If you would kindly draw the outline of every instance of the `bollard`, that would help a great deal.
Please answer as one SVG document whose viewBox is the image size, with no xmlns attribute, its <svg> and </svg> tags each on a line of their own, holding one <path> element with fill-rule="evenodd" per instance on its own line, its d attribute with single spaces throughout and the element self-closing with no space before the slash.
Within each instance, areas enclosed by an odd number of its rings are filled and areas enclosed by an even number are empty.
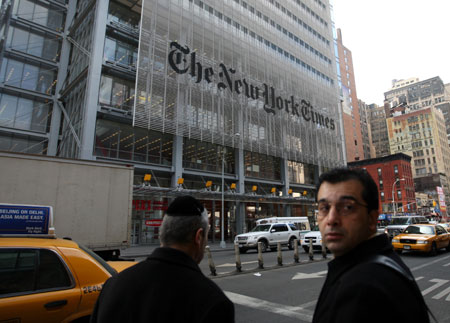
<svg viewBox="0 0 450 323">
<path fill-rule="evenodd" d="M 205 248 L 208 258 L 209 267 L 211 272 L 212 277 L 213 276 L 216 276 L 216 270 L 212 257 L 211 253 L 210 248 L 211 247 L 207 246 Z"/>
<path fill-rule="evenodd" d="M 294 263 L 299 263 L 299 250 L 298 241 L 296 238 L 294 241 Z"/>
<path fill-rule="evenodd" d="M 262 254 L 262 242 L 258 242 L 258 268 L 260 269 L 264 269 L 263 259 Z"/>
<path fill-rule="evenodd" d="M 325 245 L 322 241 L 322 256 L 325 260 L 327 258 L 327 254 Z"/>
<path fill-rule="evenodd" d="M 311 239 L 310 237 L 309 244 L 309 258 L 311 261 L 314 260 L 313 245 L 312 237 Z"/>
<path fill-rule="evenodd" d="M 279 266 L 283 266 L 282 259 L 281 242 L 278 242 L 277 245 L 277 261 Z"/>
<path fill-rule="evenodd" d="M 235 251 L 236 267 L 237 272 L 242 272 L 241 259 L 240 260 L 239 244 L 237 243 L 235 243 L 234 246 Z"/>
</svg>

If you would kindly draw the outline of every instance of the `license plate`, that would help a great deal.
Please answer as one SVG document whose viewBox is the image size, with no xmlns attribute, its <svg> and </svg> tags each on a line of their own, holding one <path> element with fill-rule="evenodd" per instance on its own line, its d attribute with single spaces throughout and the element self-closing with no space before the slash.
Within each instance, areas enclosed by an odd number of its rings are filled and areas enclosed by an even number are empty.
<svg viewBox="0 0 450 323">
<path fill-rule="evenodd" d="M 411 249 L 411 246 L 407 245 L 404 245 L 403 248 L 409 250 L 407 249 Z"/>
</svg>

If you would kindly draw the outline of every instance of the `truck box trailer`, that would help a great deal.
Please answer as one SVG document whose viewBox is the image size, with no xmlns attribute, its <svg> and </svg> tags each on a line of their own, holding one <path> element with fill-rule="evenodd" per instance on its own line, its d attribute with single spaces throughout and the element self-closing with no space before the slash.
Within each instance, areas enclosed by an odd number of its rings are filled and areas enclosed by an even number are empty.
<svg viewBox="0 0 450 323">
<path fill-rule="evenodd" d="M 93 250 L 106 259 L 111 259 L 119 256 L 120 250 L 129 246 L 131 226 L 131 216 L 134 167 L 129 166 L 103 162 L 69 159 L 38 155 L 31 155 L 18 153 L 0 152 L 0 203 L 35 205 L 47 205 L 53 208 L 55 230 L 58 237 L 69 237 Z"/>
</svg>

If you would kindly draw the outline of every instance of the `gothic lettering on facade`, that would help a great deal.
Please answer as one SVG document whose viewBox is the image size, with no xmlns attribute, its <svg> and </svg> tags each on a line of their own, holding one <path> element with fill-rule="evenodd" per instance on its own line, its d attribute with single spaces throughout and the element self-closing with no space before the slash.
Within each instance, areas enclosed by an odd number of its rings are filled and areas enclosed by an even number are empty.
<svg viewBox="0 0 450 323">
<path fill-rule="evenodd" d="M 228 89 L 232 93 L 234 92 L 239 95 L 245 95 L 248 99 L 256 100 L 263 98 L 264 103 L 263 108 L 266 112 L 274 115 L 278 112 L 282 111 L 293 116 L 300 117 L 309 122 L 320 125 L 332 130 L 336 128 L 334 119 L 325 116 L 315 111 L 310 102 L 302 99 L 299 104 L 295 99 L 293 95 L 288 99 L 276 95 L 276 89 L 263 82 L 262 89 L 248 82 L 245 78 L 239 79 L 234 79 L 235 69 L 227 67 L 225 64 L 221 63 L 217 72 L 211 67 L 204 67 L 197 59 L 195 51 L 191 51 L 188 46 L 182 46 L 176 42 L 171 42 L 170 45 L 171 50 L 168 55 L 169 66 L 179 75 L 188 73 L 195 81 L 195 83 L 200 83 L 203 79 L 208 83 L 217 82 L 217 89 L 222 90 Z M 218 78 L 214 80 L 216 74 Z"/>
</svg>

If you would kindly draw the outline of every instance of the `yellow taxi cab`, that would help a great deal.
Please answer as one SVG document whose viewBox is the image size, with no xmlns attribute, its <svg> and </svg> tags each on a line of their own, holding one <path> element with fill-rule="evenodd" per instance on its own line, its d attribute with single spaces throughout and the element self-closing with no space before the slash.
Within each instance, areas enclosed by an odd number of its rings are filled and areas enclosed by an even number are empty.
<svg viewBox="0 0 450 323">
<path fill-rule="evenodd" d="M 51 227 L 42 234 L 42 230 L 38 230 L 39 234 L 34 236 L 28 232 L 22 235 L 18 234 L 5 233 L 5 226 L 8 230 L 7 224 L 0 227 L 0 322 L 18 322 L 22 323 L 31 322 L 88 322 L 96 301 L 104 283 L 108 278 L 120 271 L 134 264 L 134 262 L 106 262 L 90 250 L 72 240 L 56 239 Z"/>
<path fill-rule="evenodd" d="M 439 249 L 445 248 L 450 252 L 450 233 L 440 225 L 436 224 L 416 224 L 409 226 L 400 234 L 393 238 L 392 243 L 394 250 L 400 253 L 403 251 L 416 251 L 429 253 L 431 255 L 435 255 Z"/>
</svg>

